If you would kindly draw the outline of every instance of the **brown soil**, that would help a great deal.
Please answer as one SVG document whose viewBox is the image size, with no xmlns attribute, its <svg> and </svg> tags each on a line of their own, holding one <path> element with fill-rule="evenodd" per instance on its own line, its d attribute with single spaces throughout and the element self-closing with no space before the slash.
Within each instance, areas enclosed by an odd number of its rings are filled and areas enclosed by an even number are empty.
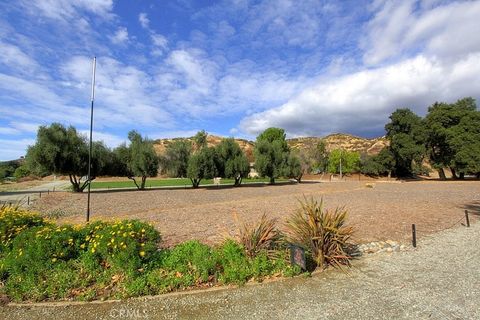
<svg viewBox="0 0 480 320">
<path fill-rule="evenodd" d="M 165 245 L 171 245 L 189 239 L 196 239 L 208 243 L 217 243 L 227 236 L 234 234 L 239 221 L 246 222 L 253 222 L 259 219 L 263 213 L 278 218 L 281 226 L 289 214 L 298 208 L 298 200 L 306 196 L 324 199 L 326 208 L 344 206 L 349 212 L 349 223 L 356 228 L 355 240 L 361 242 L 390 239 L 407 243 L 411 237 L 411 224 L 416 223 L 418 238 L 463 222 L 464 209 L 476 210 L 477 215 L 472 215 L 471 221 L 478 220 L 478 213 L 480 209 L 480 181 L 451 182 L 427 181 L 402 182 L 360 181 L 346 181 L 344 182 L 310 182 L 299 184 L 268 186 L 245 186 L 234 188 L 166 189 L 139 191 L 113 191 L 92 193 L 92 214 L 93 220 L 139 219 L 153 223 L 163 236 Z M 86 210 L 87 194 L 58 193 L 41 198 L 33 208 L 40 211 L 62 210 L 72 215 L 60 218 L 59 222 L 83 223 Z"/>
</svg>

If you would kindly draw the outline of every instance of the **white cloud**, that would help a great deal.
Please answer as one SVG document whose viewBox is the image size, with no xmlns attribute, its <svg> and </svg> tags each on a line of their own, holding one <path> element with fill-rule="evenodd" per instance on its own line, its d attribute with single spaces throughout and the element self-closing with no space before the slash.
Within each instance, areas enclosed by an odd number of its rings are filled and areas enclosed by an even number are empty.
<svg viewBox="0 0 480 320">
<path fill-rule="evenodd" d="M 480 53 L 469 55 L 453 64 L 444 63 L 440 60 L 421 55 L 393 65 L 356 73 L 336 79 L 325 81 L 306 89 L 297 96 L 281 106 L 260 113 L 256 113 L 243 119 L 241 123 L 241 129 L 250 134 L 256 134 L 269 127 L 274 126 L 285 128 L 290 136 L 303 135 L 322 135 L 334 132 L 352 132 L 360 134 L 370 134 L 378 132 L 388 120 L 388 115 L 398 107 L 410 107 L 422 115 L 425 111 L 427 106 L 436 101 L 453 101 L 465 96 L 480 97 Z"/>
<path fill-rule="evenodd" d="M 104 142 L 106 146 L 110 148 L 114 148 L 126 141 L 126 139 L 112 134 L 107 133 L 94 130 L 93 129 L 92 136 L 92 140 L 95 141 L 100 141 Z M 91 131 L 87 130 L 79 130 L 79 133 L 84 136 L 88 138 Z"/>
<path fill-rule="evenodd" d="M 133 66 L 126 65 L 112 58 L 104 58 L 98 57 L 97 62 L 96 85 L 95 118 L 99 127 L 111 127 L 131 125 L 145 125 L 167 127 L 174 125 L 173 117 L 161 106 L 154 80 L 145 72 Z M 76 56 L 69 60 L 62 68 L 63 77 L 65 81 L 78 84 L 76 89 L 80 92 L 88 92 L 91 80 L 91 59 L 83 56 Z"/>
<path fill-rule="evenodd" d="M 150 21 L 148 18 L 146 13 L 142 12 L 143 13 L 140 13 L 138 18 L 140 23 L 143 28 L 148 29 L 149 29 L 149 25 Z"/>
<path fill-rule="evenodd" d="M 0 42 L 0 62 L 6 66 L 11 70 L 15 70 L 19 72 L 29 72 L 33 71 L 38 68 L 37 62 L 33 59 L 17 46 L 4 42 Z"/>
<path fill-rule="evenodd" d="M 0 161 L 13 160 L 25 155 L 27 146 L 35 144 L 35 139 L 20 139 L 14 140 L 0 139 L 0 144 L 2 147 L 2 151 L 0 155 Z"/>
<path fill-rule="evenodd" d="M 68 0 L 21 0 L 21 4 L 25 8 L 33 13 L 42 15 L 48 18 L 66 21 L 79 15 L 79 10 L 87 11 L 98 15 L 104 18 L 111 18 L 111 11 L 113 7 L 113 0 L 78 0 L 74 1 Z"/>
<path fill-rule="evenodd" d="M 454 59 L 470 52 L 480 51 L 480 38 L 474 30 L 480 30 L 480 1 L 455 2 L 447 4 L 432 4 L 419 9 L 415 0 L 397 2 L 391 1 L 385 1 L 376 12 L 374 17 L 368 24 L 368 32 L 366 38 L 362 40 L 365 51 L 364 60 L 367 64 L 374 65 L 390 59 L 414 52 L 422 51 L 426 54 L 433 55 L 443 59 Z"/>
<path fill-rule="evenodd" d="M 115 33 L 114 35 L 110 37 L 111 42 L 115 44 L 123 44 L 129 40 L 129 37 L 127 28 L 123 27 L 120 27 Z"/>
</svg>

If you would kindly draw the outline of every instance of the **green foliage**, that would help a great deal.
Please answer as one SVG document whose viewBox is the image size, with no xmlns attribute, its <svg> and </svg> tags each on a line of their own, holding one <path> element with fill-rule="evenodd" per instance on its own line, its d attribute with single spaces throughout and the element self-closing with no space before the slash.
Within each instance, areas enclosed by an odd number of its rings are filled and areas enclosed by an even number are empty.
<svg viewBox="0 0 480 320">
<path fill-rule="evenodd" d="M 429 107 L 428 112 L 425 118 L 425 124 L 428 135 L 426 143 L 429 158 L 432 166 L 438 170 L 441 178 L 446 179 L 443 168 L 450 167 L 453 173 L 458 172 L 462 175 L 469 173 L 476 173 L 480 172 L 478 168 L 480 165 L 478 153 L 480 136 L 477 129 L 480 124 L 479 115 L 479 111 L 477 111 L 475 100 L 471 98 L 463 98 L 452 104 L 440 103 L 436 103 Z"/>
<path fill-rule="evenodd" d="M 129 178 L 132 179 L 139 190 L 145 189 L 145 184 L 147 177 L 154 177 L 158 174 L 159 160 L 154 149 L 152 141 L 146 138 L 144 138 L 137 132 L 133 130 L 129 132 L 128 137 L 130 142 L 127 166 L 130 174 Z M 141 181 L 139 185 L 134 177 L 141 177 Z"/>
<path fill-rule="evenodd" d="M 42 217 L 37 214 L 33 213 L 10 206 L 6 206 L 1 208 L 0 209 L 0 254 L 6 249 L 11 247 L 12 242 L 18 234 L 27 229 L 38 226 L 43 226 L 48 224 Z"/>
<path fill-rule="evenodd" d="M 360 168 L 361 173 L 367 175 L 371 176 L 375 176 L 390 175 L 393 170 L 394 170 L 395 166 L 395 161 L 394 157 L 389 148 L 383 148 L 377 155 L 366 157 L 361 163 L 361 170 Z"/>
<path fill-rule="evenodd" d="M 199 184 L 202 179 L 210 179 L 216 176 L 218 171 L 217 170 L 217 165 L 216 167 L 217 159 L 215 148 L 211 147 L 205 147 L 198 152 L 192 155 L 189 160 L 188 165 L 187 172 L 187 176 L 191 181 L 194 188 L 198 188 Z"/>
<path fill-rule="evenodd" d="M 235 180 L 234 185 L 238 187 L 241 183 L 242 179 L 247 177 L 250 170 L 249 165 L 248 159 L 241 149 L 238 143 L 232 138 L 222 139 L 222 140 L 216 148 L 217 160 L 217 167 L 219 176 L 226 178 L 231 178 Z"/>
<path fill-rule="evenodd" d="M 198 132 L 197 133 L 193 138 L 194 144 L 195 142 L 195 147 L 196 151 L 197 151 L 203 148 L 207 147 L 207 137 L 208 135 L 206 131 L 204 130 L 202 130 Z"/>
<path fill-rule="evenodd" d="M 88 145 L 85 138 L 79 135 L 74 127 L 71 126 L 67 128 L 58 123 L 54 123 L 49 126 L 40 126 L 38 130 L 36 143 L 28 148 L 26 158 L 27 163 L 30 167 L 31 172 L 45 172 L 69 176 L 73 191 L 81 193 L 90 181 L 85 181 L 81 182 L 81 177 L 87 175 L 88 169 Z M 109 164 L 110 150 L 104 146 L 102 142 L 94 142 L 92 145 L 92 166 L 91 174 L 92 180 L 97 176 L 102 174 Z"/>
<path fill-rule="evenodd" d="M 426 132 L 421 118 L 415 114 L 409 109 L 397 109 L 390 117 L 390 122 L 385 127 L 390 144 L 389 148 L 395 159 L 395 172 L 397 176 L 410 176 L 414 175 L 414 167 L 421 164 L 425 154 L 425 150 Z"/>
<path fill-rule="evenodd" d="M 359 171 L 360 160 L 360 156 L 358 152 L 352 152 L 344 150 L 339 149 L 335 149 L 330 152 L 328 166 L 328 171 L 331 173 L 340 173 L 340 167 L 341 165 L 342 174 L 348 174 Z"/>
<path fill-rule="evenodd" d="M 187 175 L 188 162 L 192 152 L 192 144 L 188 140 L 183 139 L 179 140 L 174 141 L 166 147 L 165 160 L 165 166 L 170 175 L 174 177 L 186 177 Z"/>
<path fill-rule="evenodd" d="M 268 128 L 257 137 L 254 151 L 255 159 L 255 167 L 258 173 L 262 176 L 269 177 L 272 184 L 275 182 L 275 179 L 283 175 L 286 167 L 290 151 L 285 138 L 285 133 L 283 129 L 275 128 Z"/>
<path fill-rule="evenodd" d="M 286 226 L 288 231 L 289 241 L 297 244 L 305 248 L 313 257 L 317 266 L 323 268 L 329 265 L 341 268 L 342 265 L 349 265 L 351 258 L 346 250 L 350 238 L 353 232 L 352 228 L 346 225 L 347 211 L 342 208 L 336 208 L 333 212 L 324 208 L 323 203 L 323 199 L 319 202 L 311 198 L 300 202 L 300 208 L 288 218 Z"/>
<path fill-rule="evenodd" d="M 315 147 L 314 149 L 310 151 L 311 167 L 312 170 L 316 170 L 320 172 L 326 172 L 328 167 L 328 153 L 326 149 L 326 145 L 325 141 L 321 140 Z"/>
<path fill-rule="evenodd" d="M 3 209 L 0 219 L 0 230 L 2 239 L 9 239 L 2 247 L 0 254 L 0 293 L 5 293 L 12 299 L 18 301 L 36 301 L 62 299 L 90 300 L 101 297 L 112 297 L 121 298 L 149 294 L 157 294 L 187 287 L 210 285 L 218 282 L 242 284 L 251 279 L 261 280 L 267 277 L 280 275 L 291 276 L 300 273 L 299 268 L 290 266 L 288 262 L 288 252 L 276 244 L 278 239 L 268 230 L 275 227 L 263 219 L 260 223 L 267 226 L 255 228 L 260 241 L 254 236 L 255 247 L 254 254 L 247 255 L 243 246 L 232 240 L 228 240 L 218 247 L 213 248 L 195 241 L 188 241 L 172 248 L 159 250 L 160 234 L 151 226 L 136 220 L 113 222 L 95 222 L 85 226 L 57 225 L 47 223 L 37 215 L 9 207 Z M 270 251 L 275 248 L 275 255 Z"/>
<path fill-rule="evenodd" d="M 284 171 L 285 169 L 284 174 L 286 177 L 295 179 L 299 182 L 301 182 L 302 177 L 306 168 L 303 168 L 308 166 L 308 164 L 302 163 L 301 158 L 295 154 L 291 152 L 289 156 L 288 156 L 286 165 Z"/>
<path fill-rule="evenodd" d="M 4 180 L 5 180 L 5 178 L 14 176 L 14 174 L 17 168 L 18 168 L 18 164 L 14 161 L 8 161 L 6 162 L 1 162 L 0 165 L 0 182 Z"/>
<path fill-rule="evenodd" d="M 209 281 L 209 277 L 215 274 L 216 268 L 216 261 L 211 248 L 195 240 L 187 241 L 176 246 L 165 254 L 161 264 L 162 268 L 170 272 L 180 273 L 183 280 L 183 286 L 187 287 L 204 283 Z"/>
<path fill-rule="evenodd" d="M 14 174 L 13 174 L 16 180 L 18 180 L 25 177 L 29 176 L 31 172 L 30 172 L 29 168 L 25 165 L 18 166 L 15 170 Z"/>
</svg>

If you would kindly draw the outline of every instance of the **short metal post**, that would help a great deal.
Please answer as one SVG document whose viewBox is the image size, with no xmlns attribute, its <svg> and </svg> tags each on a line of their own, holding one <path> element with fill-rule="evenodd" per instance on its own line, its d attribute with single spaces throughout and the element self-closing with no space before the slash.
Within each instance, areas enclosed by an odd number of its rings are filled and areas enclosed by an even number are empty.
<svg viewBox="0 0 480 320">
<path fill-rule="evenodd" d="M 49 195 L 49 189 L 47 189 L 47 195 Z"/>
<path fill-rule="evenodd" d="M 30 198 L 28 195 L 27 200 L 27 205 L 30 205 Z"/>
<path fill-rule="evenodd" d="M 415 249 L 417 245 L 416 238 L 416 228 L 415 224 L 412 224 L 412 244 Z"/>
<path fill-rule="evenodd" d="M 55 192 L 55 185 L 53 188 L 53 192 Z"/>
<path fill-rule="evenodd" d="M 40 190 L 39 195 L 40 199 L 42 194 Z"/>
<path fill-rule="evenodd" d="M 470 227 L 469 217 L 468 212 L 468 210 L 465 210 L 466 225 L 468 227 Z"/>
</svg>

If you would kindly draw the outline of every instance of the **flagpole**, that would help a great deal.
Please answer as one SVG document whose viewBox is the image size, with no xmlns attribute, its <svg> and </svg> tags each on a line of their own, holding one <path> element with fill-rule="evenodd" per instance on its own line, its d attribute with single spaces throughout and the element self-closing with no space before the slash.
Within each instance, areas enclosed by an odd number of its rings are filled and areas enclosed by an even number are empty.
<svg viewBox="0 0 480 320">
<path fill-rule="evenodd" d="M 88 185 L 87 208 L 86 218 L 86 222 L 89 222 L 90 216 L 90 200 L 91 178 L 91 169 L 92 147 L 92 143 L 93 121 L 93 113 L 95 86 L 95 80 L 96 62 L 96 58 L 95 56 L 93 60 L 92 72 L 92 76 L 91 99 L 91 106 L 90 125 L 89 146 L 88 169 L 88 173 L 87 177 Z"/>
</svg>

